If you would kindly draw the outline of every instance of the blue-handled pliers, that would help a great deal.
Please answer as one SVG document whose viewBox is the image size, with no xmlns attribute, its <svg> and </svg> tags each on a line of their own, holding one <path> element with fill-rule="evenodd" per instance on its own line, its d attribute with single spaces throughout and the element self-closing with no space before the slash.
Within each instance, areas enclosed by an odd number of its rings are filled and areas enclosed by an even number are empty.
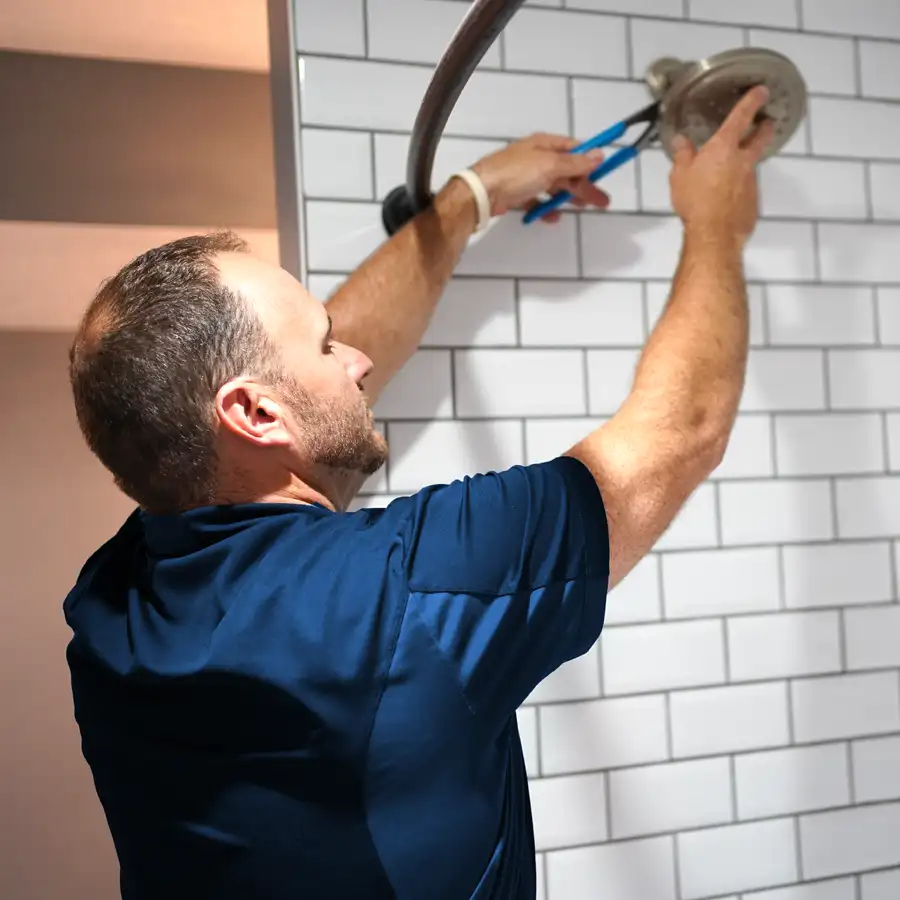
<svg viewBox="0 0 900 900">
<path fill-rule="evenodd" d="M 593 149 L 606 146 L 620 139 L 631 126 L 641 122 L 649 122 L 646 129 L 634 143 L 618 150 L 587 176 L 591 182 L 595 182 L 636 157 L 638 153 L 656 141 L 659 136 L 659 105 L 658 101 L 621 121 L 576 147 L 570 153 L 585 153 Z M 567 191 L 561 191 L 531 209 L 522 219 L 526 225 L 544 216 L 573 198 L 572 194 Z"/>
</svg>

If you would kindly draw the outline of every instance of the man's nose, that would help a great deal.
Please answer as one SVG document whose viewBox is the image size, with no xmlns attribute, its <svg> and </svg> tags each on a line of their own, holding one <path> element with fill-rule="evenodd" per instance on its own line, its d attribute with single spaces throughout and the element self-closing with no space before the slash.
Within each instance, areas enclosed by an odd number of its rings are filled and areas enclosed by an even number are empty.
<svg viewBox="0 0 900 900">
<path fill-rule="evenodd" d="M 346 345 L 339 345 L 341 353 L 341 359 L 349 376 L 357 383 L 361 382 L 373 369 L 374 365 L 371 359 L 361 351 Z"/>
</svg>

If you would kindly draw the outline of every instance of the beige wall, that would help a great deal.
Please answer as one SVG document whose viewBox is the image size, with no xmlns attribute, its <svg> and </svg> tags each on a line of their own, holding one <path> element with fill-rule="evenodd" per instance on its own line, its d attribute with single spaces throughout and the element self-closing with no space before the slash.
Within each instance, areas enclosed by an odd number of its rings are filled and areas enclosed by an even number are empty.
<svg viewBox="0 0 900 900">
<path fill-rule="evenodd" d="M 119 896 L 117 864 L 106 824 L 81 752 L 73 714 L 65 650 L 70 633 L 62 614 L 62 602 L 86 557 L 117 528 L 132 507 L 83 444 L 72 410 L 65 371 L 68 334 L 0 333 L 0 377 L 6 405 L 0 437 L 0 491 L 5 515 L 0 526 L 0 861 L 0 899 L 9 900 L 111 900 Z"/>
</svg>

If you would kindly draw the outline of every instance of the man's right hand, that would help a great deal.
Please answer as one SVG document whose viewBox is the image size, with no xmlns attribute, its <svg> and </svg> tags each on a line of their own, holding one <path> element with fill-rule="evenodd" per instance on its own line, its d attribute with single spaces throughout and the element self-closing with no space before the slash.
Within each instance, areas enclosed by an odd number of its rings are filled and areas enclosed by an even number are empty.
<svg viewBox="0 0 900 900">
<path fill-rule="evenodd" d="M 768 119 L 753 129 L 754 119 L 769 99 L 766 87 L 758 86 L 749 91 L 734 108 L 715 134 L 698 151 L 684 135 L 677 135 L 670 181 L 673 207 L 684 223 L 687 232 L 702 238 L 735 238 L 740 250 L 754 230 L 758 215 L 758 194 L 756 167 L 773 135 L 773 123 Z"/>
</svg>

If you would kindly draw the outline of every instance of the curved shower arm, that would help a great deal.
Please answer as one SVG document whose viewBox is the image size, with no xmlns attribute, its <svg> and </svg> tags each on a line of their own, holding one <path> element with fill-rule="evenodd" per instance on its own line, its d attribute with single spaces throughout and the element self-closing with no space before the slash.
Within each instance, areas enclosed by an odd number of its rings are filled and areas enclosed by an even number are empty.
<svg viewBox="0 0 900 900">
<path fill-rule="evenodd" d="M 460 25 L 437 66 L 425 94 L 414 124 L 407 159 L 407 183 L 392 190 L 385 198 L 382 209 L 383 223 L 389 235 L 393 235 L 419 212 L 428 207 L 432 201 L 431 184 L 436 150 L 447 122 L 472 73 L 524 0 L 475 0 Z"/>
</svg>

